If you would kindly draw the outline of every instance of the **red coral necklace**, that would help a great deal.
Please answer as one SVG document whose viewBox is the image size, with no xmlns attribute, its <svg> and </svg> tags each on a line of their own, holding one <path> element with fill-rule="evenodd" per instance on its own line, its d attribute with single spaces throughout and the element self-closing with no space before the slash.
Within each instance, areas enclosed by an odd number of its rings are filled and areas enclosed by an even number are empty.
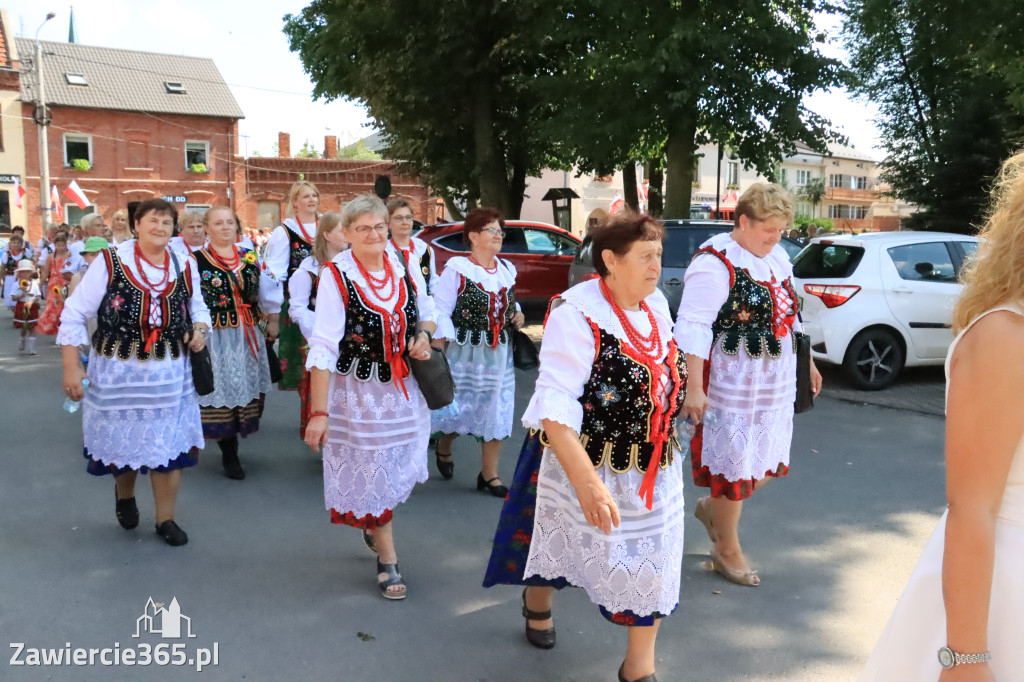
<svg viewBox="0 0 1024 682">
<path fill-rule="evenodd" d="M 134 258 L 140 279 L 154 294 L 161 296 L 167 293 L 173 284 L 169 278 L 171 254 L 165 249 L 164 252 L 164 261 L 162 265 L 158 265 L 149 260 L 143 253 L 137 242 L 134 249 Z M 162 270 L 162 275 L 160 281 L 155 284 L 151 282 L 143 265 L 144 263 L 157 270 Z"/>
<path fill-rule="evenodd" d="M 384 262 L 384 276 L 380 278 L 374 276 L 370 272 L 360 261 L 354 254 L 352 256 L 357 266 L 358 270 L 363 277 L 371 291 L 382 301 L 389 301 L 393 296 L 396 290 L 395 283 L 394 272 L 389 259 L 385 253 L 383 260 Z M 382 295 L 386 287 L 388 291 L 386 296 Z"/>
<path fill-rule="evenodd" d="M 639 352 L 653 359 L 657 359 L 660 355 L 661 347 L 660 333 L 653 313 L 645 301 L 640 301 L 640 309 L 647 313 L 651 326 L 651 333 L 647 336 L 641 335 L 631 322 L 623 309 L 618 305 L 603 278 L 600 282 L 600 287 L 602 294 L 611 306 L 621 325 L 631 345 Z"/>
</svg>

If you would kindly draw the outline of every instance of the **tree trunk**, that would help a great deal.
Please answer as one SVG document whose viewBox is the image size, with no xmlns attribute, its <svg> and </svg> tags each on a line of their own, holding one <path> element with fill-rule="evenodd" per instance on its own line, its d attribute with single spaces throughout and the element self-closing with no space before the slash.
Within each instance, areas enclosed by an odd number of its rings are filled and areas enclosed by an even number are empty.
<svg viewBox="0 0 1024 682">
<path fill-rule="evenodd" d="M 633 212 L 639 213 L 639 198 L 637 190 L 636 162 L 632 159 L 628 159 L 622 170 L 623 182 L 623 196 L 625 205 Z"/>
<path fill-rule="evenodd" d="M 654 217 L 660 217 L 663 212 L 664 199 L 663 194 L 664 175 L 663 166 L 663 161 L 660 155 L 657 157 L 648 159 L 646 166 L 646 172 L 649 184 L 648 191 L 648 214 Z"/>
<path fill-rule="evenodd" d="M 509 194 L 509 184 L 503 155 L 495 127 L 492 103 L 492 94 L 486 77 L 479 77 L 474 90 L 474 112 L 473 121 L 475 164 L 479 174 L 480 201 L 482 205 L 498 209 L 504 215 L 510 215 Z"/>
<path fill-rule="evenodd" d="M 440 194 L 445 204 L 447 210 L 453 221 L 459 221 L 464 220 L 464 215 L 454 202 L 453 199 L 449 193 L 445 192 Z"/>
<path fill-rule="evenodd" d="M 521 215 L 521 211 L 525 196 L 527 173 L 527 162 L 517 153 L 512 163 L 512 173 L 509 182 L 508 196 L 509 210 L 505 217 L 511 219 L 519 219 Z"/>
<path fill-rule="evenodd" d="M 666 167 L 667 179 L 664 218 L 689 218 L 693 177 L 693 161 L 696 148 L 695 139 L 697 127 L 696 102 L 693 107 L 683 112 L 677 113 L 670 128 L 666 148 L 667 162 Z"/>
</svg>

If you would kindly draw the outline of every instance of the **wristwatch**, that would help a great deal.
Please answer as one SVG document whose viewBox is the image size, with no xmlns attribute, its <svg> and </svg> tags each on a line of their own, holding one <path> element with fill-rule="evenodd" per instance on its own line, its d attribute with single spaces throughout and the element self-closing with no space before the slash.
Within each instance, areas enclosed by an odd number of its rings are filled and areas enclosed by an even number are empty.
<svg viewBox="0 0 1024 682">
<path fill-rule="evenodd" d="M 958 665 L 984 663 L 990 661 L 992 657 L 989 651 L 979 654 L 962 654 L 955 652 L 948 647 L 944 646 L 938 650 L 938 660 L 943 669 L 950 669 Z"/>
</svg>

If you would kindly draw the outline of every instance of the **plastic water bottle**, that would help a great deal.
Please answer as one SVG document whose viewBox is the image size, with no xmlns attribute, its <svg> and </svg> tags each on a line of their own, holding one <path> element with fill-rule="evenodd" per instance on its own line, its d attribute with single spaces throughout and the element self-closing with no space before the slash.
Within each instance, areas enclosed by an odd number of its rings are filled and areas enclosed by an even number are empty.
<svg viewBox="0 0 1024 682">
<path fill-rule="evenodd" d="M 62 403 L 62 407 L 64 411 L 70 414 L 76 413 L 81 408 L 81 401 L 75 401 L 70 397 L 66 397 Z M 83 389 L 87 388 L 90 384 L 89 380 L 86 378 L 82 380 L 82 385 Z"/>
<path fill-rule="evenodd" d="M 688 417 L 680 427 L 680 434 L 687 440 L 691 439 L 695 433 L 696 427 Z M 709 407 L 705 412 L 703 420 L 703 424 L 707 426 L 716 426 L 719 420 L 717 413 Z"/>
</svg>

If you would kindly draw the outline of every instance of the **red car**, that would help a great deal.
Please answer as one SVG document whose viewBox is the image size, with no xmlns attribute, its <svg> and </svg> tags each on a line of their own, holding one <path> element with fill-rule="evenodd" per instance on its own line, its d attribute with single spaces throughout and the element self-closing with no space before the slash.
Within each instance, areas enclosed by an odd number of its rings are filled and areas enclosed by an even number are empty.
<svg viewBox="0 0 1024 682">
<path fill-rule="evenodd" d="M 582 241 L 570 233 L 555 226 L 538 222 L 507 220 L 505 224 L 505 236 L 500 256 L 513 264 L 517 271 L 516 296 L 527 312 L 543 312 L 552 297 L 563 292 L 567 287 L 569 269 Z M 416 236 L 433 246 L 437 261 L 436 268 L 439 274 L 448 259 L 453 256 L 469 254 L 469 247 L 462 242 L 463 222 L 457 222 L 428 226 Z"/>
</svg>

